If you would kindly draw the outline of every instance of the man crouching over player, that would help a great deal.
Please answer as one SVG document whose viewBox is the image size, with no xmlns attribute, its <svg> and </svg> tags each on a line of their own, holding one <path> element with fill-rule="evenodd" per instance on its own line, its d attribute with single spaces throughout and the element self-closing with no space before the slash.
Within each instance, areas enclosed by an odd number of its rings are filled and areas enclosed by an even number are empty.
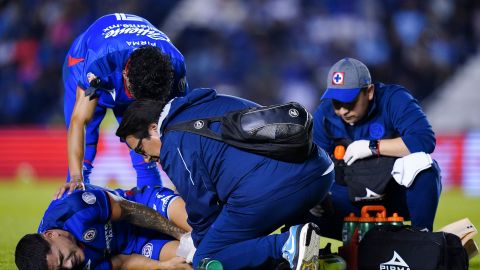
<svg viewBox="0 0 480 270">
<path fill-rule="evenodd" d="M 179 245 L 178 239 L 187 231 L 192 230 L 186 221 L 185 202 L 171 190 L 163 187 L 145 187 L 141 189 L 119 190 L 112 191 L 93 186 L 87 186 L 85 191 L 76 191 L 69 195 L 57 200 L 53 200 L 45 212 L 36 234 L 27 234 L 18 243 L 15 254 L 15 263 L 20 270 L 33 269 L 56 269 L 192 269 L 183 257 L 176 257 L 176 251 Z"/>
</svg>

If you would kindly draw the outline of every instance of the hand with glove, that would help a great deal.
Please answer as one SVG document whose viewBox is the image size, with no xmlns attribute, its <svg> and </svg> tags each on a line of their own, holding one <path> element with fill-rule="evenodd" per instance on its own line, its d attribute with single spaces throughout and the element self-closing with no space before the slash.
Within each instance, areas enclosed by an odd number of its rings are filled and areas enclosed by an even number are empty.
<svg viewBox="0 0 480 270">
<path fill-rule="evenodd" d="M 371 156 L 375 154 L 374 153 L 371 148 L 370 145 L 370 141 L 368 140 L 358 140 L 353 142 L 347 147 L 347 148 L 343 159 L 347 165 L 348 166 L 349 166 L 355 162 L 356 160 L 366 158 Z"/>
<path fill-rule="evenodd" d="M 191 237 L 191 232 L 187 232 L 189 233 L 186 233 L 181 236 L 179 245 L 177 249 L 176 254 L 177 256 L 185 258 L 185 259 L 187 263 L 191 263 L 193 259 L 193 257 L 196 251 L 196 249 L 193 243 L 193 241 Z"/>
</svg>

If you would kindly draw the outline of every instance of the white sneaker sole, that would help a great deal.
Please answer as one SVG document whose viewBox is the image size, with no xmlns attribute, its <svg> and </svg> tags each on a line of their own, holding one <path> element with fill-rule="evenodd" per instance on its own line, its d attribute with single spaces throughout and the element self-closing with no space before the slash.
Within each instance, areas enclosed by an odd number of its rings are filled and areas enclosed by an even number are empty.
<svg viewBox="0 0 480 270">
<path fill-rule="evenodd" d="M 315 225 L 310 222 L 307 226 L 303 226 L 300 233 L 299 239 L 299 253 L 298 255 L 299 261 L 295 270 L 318 270 L 318 256 L 320 245 L 320 241 L 319 228 Z"/>
</svg>

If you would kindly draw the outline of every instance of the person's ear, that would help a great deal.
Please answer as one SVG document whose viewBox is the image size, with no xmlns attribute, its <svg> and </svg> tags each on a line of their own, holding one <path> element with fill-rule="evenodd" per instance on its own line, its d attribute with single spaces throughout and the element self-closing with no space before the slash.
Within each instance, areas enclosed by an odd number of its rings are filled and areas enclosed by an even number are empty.
<svg viewBox="0 0 480 270">
<path fill-rule="evenodd" d="M 54 232 L 52 230 L 48 230 L 43 233 L 43 234 L 46 238 L 51 239 L 54 237 Z"/>
<path fill-rule="evenodd" d="M 158 134 L 158 124 L 156 123 L 151 123 L 149 126 L 148 130 L 150 135 Z"/>
<path fill-rule="evenodd" d="M 370 84 L 367 90 L 368 99 L 369 101 L 373 100 L 374 95 L 374 91 L 375 87 L 374 84 Z"/>
</svg>

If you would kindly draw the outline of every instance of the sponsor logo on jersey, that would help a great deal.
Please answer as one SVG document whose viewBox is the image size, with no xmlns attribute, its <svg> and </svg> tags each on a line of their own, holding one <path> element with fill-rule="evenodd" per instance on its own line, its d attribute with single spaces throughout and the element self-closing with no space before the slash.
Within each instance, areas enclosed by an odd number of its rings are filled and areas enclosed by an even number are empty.
<svg viewBox="0 0 480 270">
<path fill-rule="evenodd" d="M 90 204 L 94 204 L 96 201 L 96 197 L 93 193 L 89 192 L 85 192 L 82 194 L 82 198 L 85 203 Z"/>
<path fill-rule="evenodd" d="M 79 63 L 84 61 L 84 58 L 77 58 L 73 57 L 70 55 L 68 55 L 68 61 L 67 59 L 68 64 L 67 62 L 68 67 L 74 66 L 75 65 Z"/>
<path fill-rule="evenodd" d="M 390 261 L 380 264 L 379 270 L 410 270 L 409 266 L 407 264 L 395 250 L 392 258 Z"/>
<path fill-rule="evenodd" d="M 156 195 L 156 197 L 162 201 L 162 212 L 166 212 L 167 206 L 168 208 L 169 203 L 174 196 L 175 195 L 167 195 L 161 194 L 157 192 Z"/>
<path fill-rule="evenodd" d="M 104 33 L 102 33 L 105 39 L 116 37 L 120 35 L 131 35 L 147 37 L 154 40 L 160 40 L 169 41 L 169 39 L 164 33 L 157 29 L 151 26 L 142 24 L 115 24 L 117 25 L 112 25 L 104 29 Z"/>
<path fill-rule="evenodd" d="M 154 47 L 158 46 L 157 45 L 156 42 L 144 41 L 126 41 L 126 44 L 129 46 L 143 46 L 148 45 Z"/>
<path fill-rule="evenodd" d="M 104 227 L 105 233 L 105 237 L 106 249 L 109 254 L 111 253 L 111 242 L 113 238 L 113 232 L 112 227 L 110 222 L 108 222 Z"/>
<path fill-rule="evenodd" d="M 142 249 L 142 255 L 148 258 L 151 258 L 152 257 L 153 249 L 153 244 L 149 243 L 147 243 Z"/>
<path fill-rule="evenodd" d="M 335 85 L 343 85 L 344 83 L 344 72 L 334 72 L 332 76 L 332 84 Z"/>
<path fill-rule="evenodd" d="M 92 228 L 90 229 L 89 229 L 83 233 L 82 237 L 84 241 L 89 242 L 93 240 L 96 236 L 96 229 Z"/>
</svg>

